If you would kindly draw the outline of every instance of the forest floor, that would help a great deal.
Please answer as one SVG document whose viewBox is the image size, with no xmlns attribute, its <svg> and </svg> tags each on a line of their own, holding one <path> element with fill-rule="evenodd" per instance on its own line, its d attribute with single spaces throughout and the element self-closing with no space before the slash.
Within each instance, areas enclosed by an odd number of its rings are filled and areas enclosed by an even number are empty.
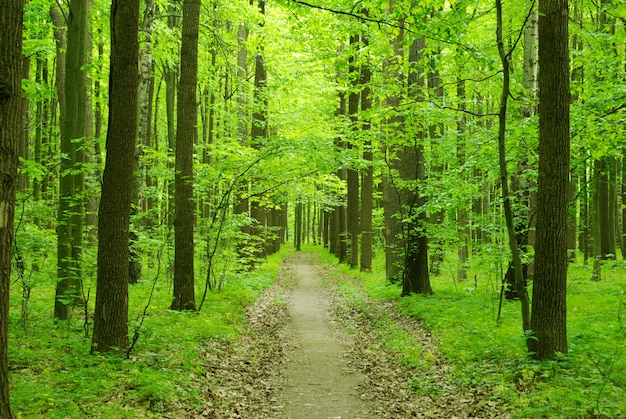
<svg viewBox="0 0 626 419">
<path fill-rule="evenodd" d="M 247 310 L 248 328 L 236 342 L 216 340 L 207 342 L 203 352 L 206 407 L 194 414 L 194 418 L 413 418 L 432 418 L 509 417 L 506 407 L 500 405 L 488 388 L 470 384 L 463 385 L 454 380 L 454 368 L 446 363 L 445 357 L 439 352 L 437 341 L 420 322 L 398 315 L 393 304 L 371 300 L 363 294 L 348 300 L 329 282 L 313 254 L 297 251 L 283 263 L 281 279 Z M 410 367 L 400 359 L 397 353 L 382 343 L 375 324 L 382 321 L 389 322 L 416 337 L 428 349 L 420 351 L 423 368 Z"/>
</svg>

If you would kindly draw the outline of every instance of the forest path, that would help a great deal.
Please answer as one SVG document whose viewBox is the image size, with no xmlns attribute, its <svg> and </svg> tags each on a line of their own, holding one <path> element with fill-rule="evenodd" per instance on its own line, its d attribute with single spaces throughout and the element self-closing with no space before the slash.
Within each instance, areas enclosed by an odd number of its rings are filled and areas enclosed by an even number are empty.
<svg viewBox="0 0 626 419">
<path fill-rule="evenodd" d="M 291 261 L 293 267 L 295 284 L 289 304 L 289 321 L 286 326 L 295 349 L 288 356 L 283 372 L 286 382 L 282 395 L 285 417 L 290 418 L 354 418 L 367 417 L 367 408 L 358 396 L 358 386 L 365 381 L 365 376 L 353 370 L 347 359 L 346 344 L 352 339 L 346 332 L 338 328 L 331 311 L 331 304 L 328 294 L 324 290 L 321 277 L 314 268 L 310 255 L 300 252 L 295 254 Z"/>
<path fill-rule="evenodd" d="M 471 384 L 456 377 L 455 367 L 447 363 L 436 339 L 420 321 L 398 314 L 395 302 L 369 298 L 358 281 L 337 271 L 334 265 L 322 266 L 314 253 L 294 252 L 283 261 L 279 281 L 246 310 L 247 328 L 236 341 L 217 339 L 206 342 L 203 357 L 206 373 L 200 385 L 205 388 L 205 406 L 199 411 L 186 414 L 185 418 L 208 418 L 347 419 L 392 418 L 509 418 L 510 414 L 490 388 L 479 383 Z M 410 342 L 402 344 L 413 359 L 409 365 L 396 346 L 395 336 L 410 336 Z M 349 292 L 345 295 L 339 291 L 341 283 L 348 284 Z"/>
</svg>

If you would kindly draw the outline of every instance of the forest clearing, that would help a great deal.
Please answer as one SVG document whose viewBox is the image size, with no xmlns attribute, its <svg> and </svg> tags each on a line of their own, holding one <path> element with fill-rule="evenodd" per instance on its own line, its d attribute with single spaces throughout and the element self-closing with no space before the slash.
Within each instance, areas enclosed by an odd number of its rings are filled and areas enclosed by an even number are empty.
<svg viewBox="0 0 626 419">
<path fill-rule="evenodd" d="M 237 417 L 416 417 L 613 418 L 626 416 L 626 282 L 626 90 L 626 0 L 389 0 L 384 2 L 335 0 L 4 0 L 0 16 L 0 418 Z"/>
</svg>

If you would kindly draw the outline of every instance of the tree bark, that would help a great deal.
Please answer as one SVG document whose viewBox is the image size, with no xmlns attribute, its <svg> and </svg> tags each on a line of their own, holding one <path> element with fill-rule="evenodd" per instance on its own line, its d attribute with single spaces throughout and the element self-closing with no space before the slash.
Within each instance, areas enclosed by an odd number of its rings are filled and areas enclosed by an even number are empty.
<svg viewBox="0 0 626 419">
<path fill-rule="evenodd" d="M 70 11 L 68 16 L 66 62 L 64 86 L 65 100 L 65 114 L 62 119 L 64 124 L 61 134 L 61 150 L 62 158 L 60 168 L 57 240 L 57 281 L 54 316 L 62 320 L 69 319 L 75 301 L 79 299 L 81 291 L 81 269 L 82 233 L 84 220 L 84 198 L 83 193 L 84 179 L 82 163 L 84 162 L 85 110 L 87 101 L 85 64 L 86 66 L 87 0 L 71 0 L 69 4 Z"/>
<path fill-rule="evenodd" d="M 128 325 L 129 231 L 134 155 L 137 129 L 138 55 L 138 38 L 137 27 L 139 20 L 139 0 L 113 0 L 111 6 L 111 45 L 109 87 L 109 126 L 107 134 L 107 155 L 103 176 L 99 218 L 98 241 L 98 271 L 96 300 L 92 346 L 92 353 L 123 349 L 128 346 Z"/>
<path fill-rule="evenodd" d="M 568 187 L 570 168 L 570 135 L 569 124 L 570 84 L 568 54 L 568 0 L 544 0 L 539 3 L 539 162 L 537 221 L 537 241 L 535 255 L 535 270 L 531 326 L 534 335 L 529 341 L 529 349 L 537 359 L 552 358 L 557 352 L 564 353 L 568 352 L 566 328 L 566 293 L 568 261 L 567 256 L 567 245 Z"/>
<path fill-rule="evenodd" d="M 359 261 L 359 234 L 360 230 L 359 226 L 360 222 L 359 217 L 360 213 L 359 204 L 359 173 L 357 169 L 353 167 L 348 167 L 346 171 L 347 195 L 347 230 L 350 244 L 348 265 L 352 268 L 358 267 Z M 360 95 L 357 89 L 359 84 L 357 75 L 356 56 L 356 51 L 359 45 L 359 35 L 351 35 L 350 40 L 351 51 L 349 62 L 349 74 L 352 81 L 352 87 L 348 99 L 348 113 L 352 125 L 352 129 L 355 134 L 359 131 L 358 126 L 358 116 Z M 347 141 L 347 149 L 352 151 L 354 139 L 351 141 Z"/>
<path fill-rule="evenodd" d="M 361 222 L 361 248 L 360 271 L 371 271 L 372 267 L 373 249 L 373 227 L 372 223 L 373 201 L 374 169 L 372 165 L 373 157 L 372 141 L 369 133 L 371 124 L 367 116 L 363 116 L 361 129 L 364 136 L 364 144 L 363 159 L 368 165 L 363 169 L 362 180 L 361 203 L 361 212 L 360 216 Z M 372 107 L 372 100 L 370 96 L 371 90 L 369 85 L 371 77 L 371 70 L 369 63 L 365 62 L 361 68 L 361 79 L 360 84 L 362 85 L 361 98 L 361 111 L 363 115 Z M 363 45 L 365 49 L 369 44 L 369 39 L 363 35 Z"/>
<path fill-rule="evenodd" d="M 391 115 L 383 124 L 383 147 L 381 151 L 387 164 L 382 177 L 382 200 L 384 215 L 385 263 L 387 280 L 391 282 L 400 282 L 403 270 L 403 230 L 400 218 L 401 211 L 401 192 L 399 183 L 400 167 L 399 152 L 401 148 L 399 144 L 399 134 L 404 131 L 403 117 L 398 113 L 401 100 L 401 96 L 398 91 L 392 92 L 384 101 Z M 391 86 L 405 86 L 404 73 L 401 68 L 403 64 L 404 50 L 403 46 L 404 38 L 404 17 L 400 16 L 397 34 L 392 38 L 393 56 L 383 61 L 383 72 L 391 82 Z M 393 13 L 395 1 L 390 0 L 389 12 Z"/>
<path fill-rule="evenodd" d="M 402 286 L 402 296 L 406 296 L 414 293 L 429 294 L 433 293 L 430 281 L 428 258 L 427 215 L 425 209 L 427 199 L 420 187 L 426 179 L 423 141 L 426 135 L 422 127 L 418 124 L 408 127 L 408 144 L 403 147 L 401 159 L 401 178 L 406 183 L 402 191 L 402 206 L 405 212 L 404 216 L 407 220 L 404 235 L 404 266 Z M 410 69 L 408 79 L 408 97 L 418 102 L 424 101 L 424 90 L 425 86 L 424 73 L 421 61 L 425 47 L 425 39 L 421 37 L 414 40 L 410 47 L 409 56 Z"/>
<path fill-rule="evenodd" d="M 503 29 L 501 0 L 496 0 L 497 18 L 497 40 L 499 53 L 503 70 L 503 82 L 499 113 L 498 148 L 500 176 L 502 197 L 509 243 L 514 271 L 515 281 L 515 288 L 520 299 L 522 318 L 522 330 L 526 333 L 530 328 L 530 303 L 523 274 L 523 270 L 518 243 L 517 234 L 514 224 L 514 218 L 509 190 L 509 182 L 506 158 L 506 129 L 507 107 L 508 98 L 510 94 L 510 71 L 508 54 L 505 52 L 502 34 Z"/>
<path fill-rule="evenodd" d="M 255 58 L 254 93 L 254 97 L 251 132 L 251 144 L 254 149 L 259 150 L 263 147 L 269 135 L 268 118 L 267 74 L 264 61 L 264 47 L 262 39 L 258 47 Z M 253 224 L 251 230 L 252 235 L 256 237 L 256 247 L 254 250 L 254 255 L 256 259 L 261 259 L 266 257 L 266 243 L 265 238 L 266 234 L 267 212 L 262 201 L 262 196 L 250 201 L 250 215 L 253 220 Z M 265 10 L 265 1 L 259 0 L 259 10 L 264 20 Z M 259 179 L 252 179 L 252 188 Z"/>
<path fill-rule="evenodd" d="M 193 165 L 194 144 L 197 138 L 197 109 L 196 90 L 198 66 L 198 49 L 199 21 L 201 0 L 183 0 L 183 20 L 181 54 L 181 66 L 180 85 L 177 108 L 176 162 L 175 179 L 175 214 L 174 221 L 175 235 L 174 290 L 173 301 L 170 308 L 174 310 L 196 310 L 195 296 L 194 251 L 195 204 L 193 194 L 193 184 L 194 180 Z"/>
<path fill-rule="evenodd" d="M 0 16 L 0 418 L 15 419 L 11 408 L 9 394 L 8 345 L 9 296 L 13 250 L 15 198 L 17 178 L 18 154 L 18 147 L 22 124 L 20 109 L 21 94 L 23 5 L 22 0 L 8 0 L 3 4 Z"/>
</svg>

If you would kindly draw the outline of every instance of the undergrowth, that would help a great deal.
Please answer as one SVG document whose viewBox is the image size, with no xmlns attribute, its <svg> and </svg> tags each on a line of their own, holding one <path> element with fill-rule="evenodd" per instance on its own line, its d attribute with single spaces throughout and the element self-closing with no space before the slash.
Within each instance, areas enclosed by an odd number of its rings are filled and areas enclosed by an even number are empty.
<svg viewBox="0 0 626 419">
<path fill-rule="evenodd" d="M 466 280 L 459 283 L 455 276 L 456 267 L 443 265 L 440 275 L 431 277 L 434 296 L 415 295 L 401 298 L 399 284 L 390 284 L 384 277 L 383 255 L 381 251 L 376 259 L 372 273 L 362 273 L 342 265 L 338 268 L 341 273 L 358 281 L 343 281 L 337 286 L 344 298 L 358 299 L 359 291 L 363 290 L 372 298 L 395 302 L 400 314 L 422 320 L 440 344 L 439 349 L 454 369 L 454 380 L 463 386 L 487 386 L 496 398 L 508 405 L 514 418 L 617 418 L 626 416 L 626 304 L 623 262 L 609 262 L 603 268 L 603 279 L 599 282 L 591 281 L 591 268 L 581 263 L 571 264 L 568 276 L 568 330 L 569 352 L 549 361 L 534 361 L 528 356 L 522 330 L 519 301 L 505 301 L 502 306 L 501 321 L 497 321 L 500 287 L 500 269 L 495 268 L 493 260 L 474 258 Z M 429 357 L 419 354 L 424 350 L 416 340 L 390 325 L 381 337 L 386 347 L 400 353 L 402 361 L 418 368 Z M 337 264 L 336 259 L 324 251 L 317 250 L 318 257 L 326 264 Z M 430 392 L 425 383 L 414 383 L 415 391 Z"/>
<path fill-rule="evenodd" d="M 155 283 L 154 294 L 150 303 L 135 346 L 129 356 L 106 354 L 89 355 L 91 339 L 85 335 L 83 309 L 76 309 L 70 321 L 56 322 L 52 318 L 55 279 L 42 277 L 32 289 L 28 301 L 28 318 L 22 322 L 21 291 L 18 286 L 12 287 L 10 318 L 9 356 L 11 395 L 13 408 L 19 418 L 94 418 L 187 417 L 187 413 L 201 408 L 203 400 L 202 378 L 205 373 L 200 358 L 202 343 L 210 339 L 237 340 L 244 324 L 244 310 L 268 287 L 276 280 L 281 261 L 289 251 L 285 250 L 268 258 L 267 262 L 251 273 L 229 274 L 220 292 L 209 292 L 203 309 L 200 313 L 170 311 L 172 288 L 171 278 L 162 273 Z M 129 291 L 129 334 L 131 335 L 147 304 L 155 272 L 145 267 L 144 279 L 139 284 L 131 285 Z M 202 295 L 203 287 L 197 283 L 196 298 Z M 95 299 L 92 295 L 88 307 L 91 314 Z"/>
</svg>

